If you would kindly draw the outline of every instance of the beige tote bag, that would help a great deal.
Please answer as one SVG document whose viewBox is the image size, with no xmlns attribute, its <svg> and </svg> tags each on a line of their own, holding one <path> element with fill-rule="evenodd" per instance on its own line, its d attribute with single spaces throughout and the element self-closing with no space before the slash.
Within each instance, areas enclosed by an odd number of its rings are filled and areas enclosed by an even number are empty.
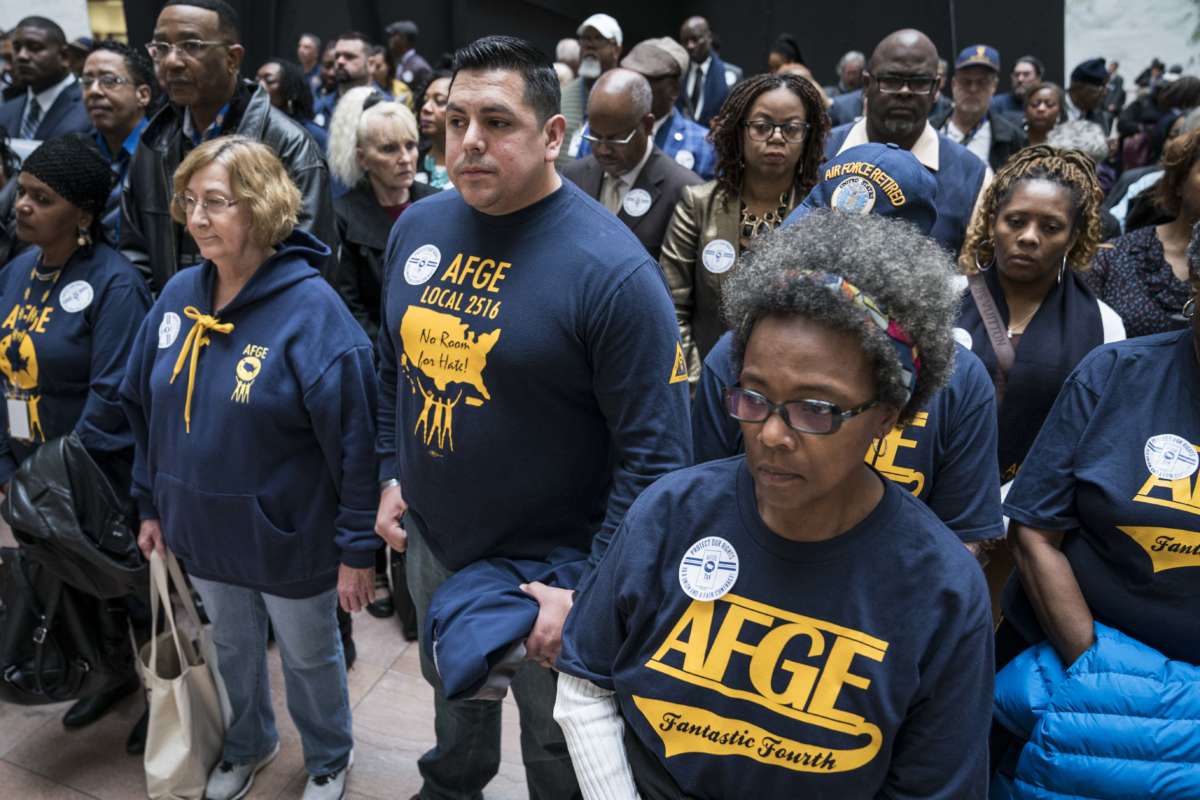
<svg viewBox="0 0 1200 800">
<path fill-rule="evenodd" d="M 148 797 L 152 800 L 203 800 L 208 774 L 220 757 L 224 732 L 221 703 L 216 680 L 211 667 L 197 651 L 191 640 L 177 628 L 168 585 L 174 583 L 184 609 L 199 633 L 202 629 L 200 619 L 174 554 L 168 554 L 165 560 L 154 551 L 150 560 L 152 618 L 157 631 L 160 608 L 167 618 L 167 627 L 140 649 L 139 666 L 148 694 L 149 720 L 144 759 Z"/>
</svg>

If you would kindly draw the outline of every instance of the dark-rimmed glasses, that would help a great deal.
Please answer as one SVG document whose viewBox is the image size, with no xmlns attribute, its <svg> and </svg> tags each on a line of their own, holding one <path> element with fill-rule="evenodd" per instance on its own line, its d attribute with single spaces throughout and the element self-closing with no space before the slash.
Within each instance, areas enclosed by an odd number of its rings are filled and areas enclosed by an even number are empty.
<svg viewBox="0 0 1200 800">
<path fill-rule="evenodd" d="M 873 400 L 846 411 L 835 404 L 821 400 L 805 399 L 774 403 L 758 392 L 735 386 L 724 389 L 725 410 L 730 416 L 738 421 L 752 423 L 765 423 L 772 413 L 777 413 L 787 426 L 794 431 L 817 435 L 827 435 L 835 433 L 845 421 L 861 414 L 878 404 L 878 400 Z"/>
<path fill-rule="evenodd" d="M 775 123 L 769 120 L 761 119 L 748 120 L 743 123 L 751 140 L 763 142 L 768 141 L 773 135 L 777 129 L 787 143 L 801 143 L 809 128 L 808 123 L 800 122 Z"/>
<path fill-rule="evenodd" d="M 869 77 L 875 81 L 881 93 L 888 94 L 895 94 L 901 92 L 906 85 L 910 92 L 917 95 L 926 95 L 931 94 L 936 90 L 938 82 L 938 76 L 920 75 L 894 75 L 890 74 L 878 75 L 867 73 Z"/>
</svg>

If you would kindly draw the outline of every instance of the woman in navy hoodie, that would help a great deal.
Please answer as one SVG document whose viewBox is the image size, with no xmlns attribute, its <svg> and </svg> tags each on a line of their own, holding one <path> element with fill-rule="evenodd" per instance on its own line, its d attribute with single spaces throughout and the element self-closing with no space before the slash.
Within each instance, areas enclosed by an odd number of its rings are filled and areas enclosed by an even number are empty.
<svg viewBox="0 0 1200 800">
<path fill-rule="evenodd" d="M 321 278 L 318 268 L 330 248 L 295 226 L 301 197 L 271 149 L 246 137 L 230 136 L 203 143 L 186 157 L 175 174 L 172 212 L 207 260 L 177 274 L 166 286 L 138 333 L 121 393 L 137 439 L 133 492 L 140 505 L 142 550 L 169 548 L 183 560 L 212 620 L 222 674 L 234 711 L 220 762 L 211 773 L 205 795 L 212 800 L 240 797 L 279 750 L 265 664 L 269 621 L 282 655 L 289 711 L 301 735 L 309 779 L 304 798 L 341 798 L 351 757 L 352 737 L 346 673 L 335 610 L 358 611 L 372 600 L 375 550 L 383 544 L 373 533 L 376 493 L 373 449 L 376 390 L 371 344 L 334 290 Z"/>
</svg>

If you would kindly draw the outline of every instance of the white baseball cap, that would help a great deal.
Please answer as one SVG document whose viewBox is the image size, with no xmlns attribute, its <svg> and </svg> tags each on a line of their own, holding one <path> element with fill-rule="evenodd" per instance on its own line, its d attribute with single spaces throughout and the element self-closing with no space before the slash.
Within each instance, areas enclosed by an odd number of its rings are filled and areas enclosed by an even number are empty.
<svg viewBox="0 0 1200 800">
<path fill-rule="evenodd" d="M 616 19 L 606 13 L 595 13 L 587 18 L 577 29 L 577 36 L 582 34 L 586 28 L 593 28 L 601 34 L 604 38 L 615 41 L 618 46 L 622 45 L 622 31 Z"/>
</svg>

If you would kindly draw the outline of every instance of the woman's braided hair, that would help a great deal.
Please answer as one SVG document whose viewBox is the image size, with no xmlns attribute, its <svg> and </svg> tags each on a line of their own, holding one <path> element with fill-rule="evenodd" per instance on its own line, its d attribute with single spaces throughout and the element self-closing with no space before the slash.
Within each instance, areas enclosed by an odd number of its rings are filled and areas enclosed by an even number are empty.
<svg viewBox="0 0 1200 800">
<path fill-rule="evenodd" d="M 959 258 L 959 266 L 965 274 L 977 273 L 977 263 L 985 265 L 994 258 L 993 226 L 1001 208 L 1005 206 L 1020 183 L 1031 180 L 1047 180 L 1070 190 L 1075 213 L 1072 229 L 1079 234 L 1066 259 L 1073 270 L 1084 270 L 1089 266 L 1101 240 L 1100 213 L 1103 196 L 1091 158 L 1078 150 L 1061 150 L 1044 144 L 1025 148 L 1010 158 L 997 174 L 985 193 L 981 207 L 970 223 Z"/>
<path fill-rule="evenodd" d="M 817 184 L 820 164 L 824 159 L 824 143 L 830 128 L 830 122 L 819 92 L 810 82 L 795 75 L 766 73 L 750 77 L 733 87 L 722 106 L 709 136 L 715 147 L 718 159 L 716 172 L 719 189 L 724 193 L 725 201 L 740 196 L 744 171 L 742 138 L 744 121 L 753 103 L 761 94 L 783 87 L 799 97 L 805 107 L 805 118 L 809 127 L 805 135 L 804 148 L 796 167 L 795 184 L 797 196 L 803 198 Z"/>
</svg>

